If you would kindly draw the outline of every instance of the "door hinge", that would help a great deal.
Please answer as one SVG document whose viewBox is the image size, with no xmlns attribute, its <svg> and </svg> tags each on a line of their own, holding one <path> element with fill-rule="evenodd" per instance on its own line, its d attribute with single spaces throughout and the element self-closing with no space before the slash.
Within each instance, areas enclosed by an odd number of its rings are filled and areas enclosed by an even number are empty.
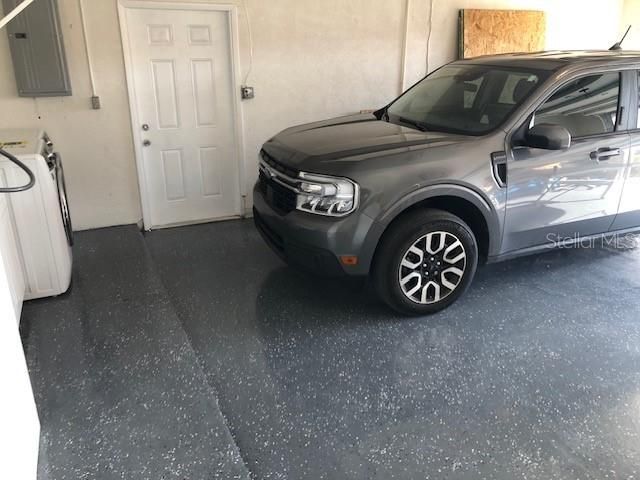
<svg viewBox="0 0 640 480">
<path fill-rule="evenodd" d="M 501 188 L 505 188 L 507 185 L 507 157 L 506 152 L 502 151 L 497 152 L 493 152 L 491 155 L 492 167 L 493 174 L 496 181 Z"/>
</svg>

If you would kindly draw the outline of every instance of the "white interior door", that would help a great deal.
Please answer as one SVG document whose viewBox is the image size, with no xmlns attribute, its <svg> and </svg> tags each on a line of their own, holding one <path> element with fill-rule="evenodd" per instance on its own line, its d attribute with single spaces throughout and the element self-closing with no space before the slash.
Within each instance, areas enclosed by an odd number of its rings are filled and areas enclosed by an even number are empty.
<svg viewBox="0 0 640 480">
<path fill-rule="evenodd" d="M 145 227 L 150 228 L 228 218 L 241 215 L 241 198 L 239 172 L 239 152 L 237 138 L 230 11 L 135 8 L 124 8 L 123 38 L 128 59 L 127 64 L 135 141 L 137 142 L 138 162 L 145 214 Z"/>
</svg>

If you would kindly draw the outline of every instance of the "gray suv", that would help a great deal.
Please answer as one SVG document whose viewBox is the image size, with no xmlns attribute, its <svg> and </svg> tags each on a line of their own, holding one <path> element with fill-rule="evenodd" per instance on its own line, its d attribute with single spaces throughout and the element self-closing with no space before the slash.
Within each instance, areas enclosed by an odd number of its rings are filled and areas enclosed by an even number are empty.
<svg viewBox="0 0 640 480">
<path fill-rule="evenodd" d="M 259 179 L 254 190 L 254 218 L 257 227 L 269 245 L 290 264 L 328 275 L 369 275 L 383 301 L 405 314 L 429 314 L 449 306 L 466 291 L 480 262 L 496 262 L 575 242 L 640 230 L 640 127 L 638 111 L 640 53 L 610 52 L 553 52 L 491 56 L 453 62 L 429 75 L 391 103 L 372 114 L 356 115 L 289 128 L 267 142 L 261 152 Z"/>
</svg>

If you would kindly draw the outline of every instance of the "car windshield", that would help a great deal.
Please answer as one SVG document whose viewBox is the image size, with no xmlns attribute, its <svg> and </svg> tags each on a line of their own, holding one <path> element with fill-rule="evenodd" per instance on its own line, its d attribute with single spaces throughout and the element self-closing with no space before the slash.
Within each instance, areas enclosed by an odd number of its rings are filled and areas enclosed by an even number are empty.
<svg viewBox="0 0 640 480">
<path fill-rule="evenodd" d="M 434 72 L 397 99 L 386 111 L 388 121 L 420 130 L 439 131 L 469 135 L 480 135 L 488 133 L 501 125 L 511 114 L 548 76 L 548 72 L 542 71 L 479 65 L 448 65 Z"/>
</svg>

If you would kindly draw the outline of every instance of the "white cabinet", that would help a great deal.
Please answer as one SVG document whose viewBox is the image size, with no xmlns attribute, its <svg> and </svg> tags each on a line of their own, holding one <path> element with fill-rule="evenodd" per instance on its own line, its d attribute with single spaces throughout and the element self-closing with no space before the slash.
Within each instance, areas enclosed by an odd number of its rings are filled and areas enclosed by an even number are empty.
<svg viewBox="0 0 640 480">
<path fill-rule="evenodd" d="M 7 313 L 15 319 L 16 323 L 19 323 L 20 316 L 25 293 L 25 285 L 21 260 L 16 241 L 16 237 L 14 225 L 12 219 L 12 211 L 9 206 L 8 194 L 0 194 L 0 256 L 7 279 L 12 306 L 12 312 Z"/>
<path fill-rule="evenodd" d="M 18 328 L 19 314 L 24 293 L 24 284 L 16 250 L 14 235 L 6 194 L 0 194 L 0 393 L 0 452 L 1 478 L 13 479 L 36 480 L 40 427 L 24 354 Z"/>
</svg>

